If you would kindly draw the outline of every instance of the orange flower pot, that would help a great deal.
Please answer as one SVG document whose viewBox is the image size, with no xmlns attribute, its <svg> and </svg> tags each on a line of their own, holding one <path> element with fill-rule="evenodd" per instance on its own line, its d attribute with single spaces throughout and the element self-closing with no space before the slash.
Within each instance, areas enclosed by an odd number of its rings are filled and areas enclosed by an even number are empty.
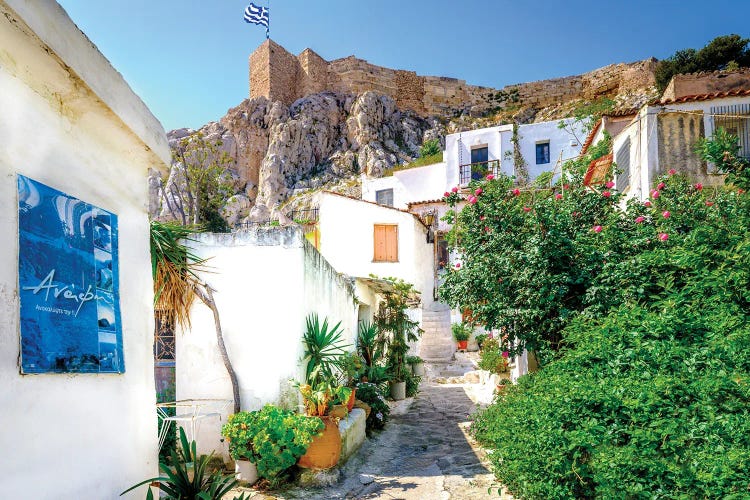
<svg viewBox="0 0 750 500">
<path fill-rule="evenodd" d="M 352 388 L 352 392 L 350 397 L 347 403 L 347 408 L 350 413 L 354 407 L 355 401 L 356 388 Z"/>
<path fill-rule="evenodd" d="M 306 453 L 299 459 L 298 464 L 301 467 L 311 469 L 328 469 L 334 466 L 338 463 L 341 452 L 341 438 L 336 420 L 330 417 L 325 416 L 320 418 L 324 421 L 325 427 L 321 435 L 315 437 L 309 446 Z"/>
<path fill-rule="evenodd" d="M 462 341 L 457 341 L 458 349 L 461 350 L 467 350 L 468 344 L 468 340 L 464 340 Z"/>
</svg>

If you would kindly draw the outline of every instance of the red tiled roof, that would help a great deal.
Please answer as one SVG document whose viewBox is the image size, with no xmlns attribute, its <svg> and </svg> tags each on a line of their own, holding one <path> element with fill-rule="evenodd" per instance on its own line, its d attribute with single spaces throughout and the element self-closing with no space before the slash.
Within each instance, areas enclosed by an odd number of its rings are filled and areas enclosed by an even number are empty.
<svg viewBox="0 0 750 500">
<path fill-rule="evenodd" d="M 613 153 L 609 154 L 592 161 L 589 165 L 584 178 L 584 186 L 590 186 L 594 184 L 601 184 L 605 183 L 610 172 L 613 161 Z"/>
<path fill-rule="evenodd" d="M 411 215 L 417 219 L 422 225 L 429 229 L 429 228 L 421 218 L 416 214 L 407 210 L 397 208 L 379 204 L 378 203 L 362 199 L 328 190 L 324 190 L 323 193 L 337 196 L 364 203 L 367 203 L 385 209 L 399 211 L 399 212 Z"/>
<path fill-rule="evenodd" d="M 656 102 L 655 104 L 659 105 L 674 104 L 690 102 L 703 101 L 731 97 L 737 97 L 750 96 L 750 89 L 724 91 L 712 93 L 683 96 L 676 99 L 667 99 Z"/>
<path fill-rule="evenodd" d="M 428 200 L 416 201 L 407 203 L 407 206 L 410 208 L 414 205 L 430 204 L 441 203 L 445 203 L 445 198 Z"/>
<path fill-rule="evenodd" d="M 600 118 L 590 132 L 587 137 L 582 147 L 580 154 L 582 155 L 586 153 L 588 149 L 592 144 L 593 140 L 602 124 L 602 119 Z"/>
</svg>

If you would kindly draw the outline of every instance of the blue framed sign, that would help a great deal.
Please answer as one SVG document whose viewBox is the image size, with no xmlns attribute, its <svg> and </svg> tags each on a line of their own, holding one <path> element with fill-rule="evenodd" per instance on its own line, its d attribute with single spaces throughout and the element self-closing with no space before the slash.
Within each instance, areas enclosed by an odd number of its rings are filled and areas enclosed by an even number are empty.
<svg viewBox="0 0 750 500">
<path fill-rule="evenodd" d="M 119 300 L 118 239 L 116 215 L 75 198 L 24 176 L 18 174 L 19 218 L 19 269 L 21 372 L 26 374 L 83 372 L 88 373 L 124 373 L 124 366 Z"/>
</svg>

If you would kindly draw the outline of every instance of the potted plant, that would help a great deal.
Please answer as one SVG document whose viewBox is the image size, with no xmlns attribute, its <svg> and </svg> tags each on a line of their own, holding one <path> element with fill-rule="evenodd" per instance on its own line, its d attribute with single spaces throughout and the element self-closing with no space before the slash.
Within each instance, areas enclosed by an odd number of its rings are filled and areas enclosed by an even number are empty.
<svg viewBox="0 0 750 500">
<path fill-rule="evenodd" d="M 469 338 L 472 330 L 467 324 L 461 323 L 452 323 L 452 331 L 454 338 L 457 342 L 458 350 L 466 350 L 467 348 Z"/>
<path fill-rule="evenodd" d="M 410 365 L 411 369 L 413 375 L 421 377 L 425 375 L 424 361 L 418 356 L 407 356 L 406 361 Z"/>
<path fill-rule="evenodd" d="M 497 382 L 496 387 L 496 392 L 499 393 L 503 392 L 506 388 L 513 384 L 512 383 L 509 379 L 501 379 Z"/>
<path fill-rule="evenodd" d="M 312 469 L 327 469 L 336 465 L 340 457 L 341 449 L 341 439 L 338 426 L 338 419 L 328 415 L 334 400 L 346 401 L 350 397 L 351 389 L 344 387 L 335 387 L 328 381 L 319 381 L 312 384 L 300 384 L 300 392 L 302 396 L 305 408 L 305 412 L 308 417 L 316 417 L 323 422 L 324 426 L 323 432 L 313 439 L 304 455 L 300 457 L 298 463 L 300 467 Z"/>
<path fill-rule="evenodd" d="M 339 362 L 339 366 L 341 370 L 341 380 L 343 385 L 351 389 L 351 395 L 346 403 L 347 409 L 349 412 L 353 409 L 356 397 L 356 385 L 359 381 L 364 371 L 364 365 L 362 360 L 356 352 L 352 352 L 341 356 Z"/>
<path fill-rule="evenodd" d="M 257 426 L 256 424 L 258 412 L 251 412 L 243 411 L 229 416 L 227 422 L 222 428 L 222 435 L 228 442 L 230 455 L 235 462 L 235 471 L 237 475 L 237 479 L 244 481 L 251 485 L 258 481 L 258 473 L 257 468 L 258 456 L 254 451 L 253 439 L 257 432 Z"/>
<path fill-rule="evenodd" d="M 242 412 L 230 416 L 227 422 L 222 429 L 222 435 L 228 439 L 230 455 L 236 460 L 247 460 L 255 464 L 258 476 L 267 478 L 273 486 L 280 481 L 286 471 L 296 463 L 299 458 L 305 454 L 310 444 L 324 429 L 324 422 L 317 418 L 311 418 L 268 404 L 258 411 Z"/>
</svg>

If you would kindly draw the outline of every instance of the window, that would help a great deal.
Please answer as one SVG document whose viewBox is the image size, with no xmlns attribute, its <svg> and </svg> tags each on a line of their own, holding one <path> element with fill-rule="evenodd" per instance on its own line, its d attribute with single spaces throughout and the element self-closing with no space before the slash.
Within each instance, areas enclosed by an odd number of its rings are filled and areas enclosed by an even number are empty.
<svg viewBox="0 0 750 500">
<path fill-rule="evenodd" d="M 488 147 L 484 146 L 486 147 L 476 148 L 471 150 L 471 164 L 479 163 L 483 163 L 488 161 Z"/>
<path fill-rule="evenodd" d="M 545 142 L 541 143 L 536 143 L 536 165 L 542 164 L 546 164 L 550 163 L 550 146 L 549 142 Z"/>
<path fill-rule="evenodd" d="M 487 174 L 491 172 L 496 174 L 498 167 L 498 161 L 494 160 L 490 161 L 488 155 L 488 146 L 472 148 L 471 153 L 471 163 L 466 165 L 460 165 L 459 179 L 460 185 L 465 185 L 474 180 L 482 180 Z"/>
<path fill-rule="evenodd" d="M 386 206 L 393 207 L 393 189 L 387 189 L 381 190 L 376 191 L 376 202 L 377 204 Z"/>
<path fill-rule="evenodd" d="M 373 262 L 398 262 L 398 226 L 390 224 L 374 224 L 374 253 Z"/>
<path fill-rule="evenodd" d="M 736 105 L 711 107 L 710 110 L 714 126 L 714 130 L 720 127 L 724 128 L 732 135 L 737 136 L 739 148 L 738 155 L 750 159 L 750 104 L 738 104 Z"/>
</svg>

